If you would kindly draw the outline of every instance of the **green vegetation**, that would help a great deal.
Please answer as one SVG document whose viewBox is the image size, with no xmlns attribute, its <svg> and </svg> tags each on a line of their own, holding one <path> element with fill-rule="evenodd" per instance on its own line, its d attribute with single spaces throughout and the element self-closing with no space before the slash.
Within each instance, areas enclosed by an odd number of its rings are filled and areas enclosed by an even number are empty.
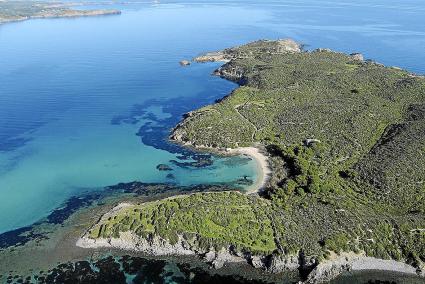
<svg viewBox="0 0 425 284">
<path fill-rule="evenodd" d="M 94 238 L 100 237 L 104 238 L 119 237 L 119 232 L 131 231 L 143 237 L 158 235 L 168 240 L 173 244 L 177 242 L 179 234 L 204 249 L 233 245 L 238 249 L 258 253 L 272 253 L 276 248 L 273 238 L 273 232 L 267 212 L 268 207 L 266 201 L 255 197 L 251 197 L 235 192 L 222 192 L 220 193 L 199 193 L 184 197 L 179 197 L 133 206 L 120 211 L 117 215 L 109 218 L 106 222 L 96 225 L 91 231 L 90 236 Z"/>
<path fill-rule="evenodd" d="M 168 214 L 167 225 L 159 223 L 164 217 L 149 217 L 149 223 L 156 227 L 151 231 L 173 240 L 169 234 L 189 232 L 196 235 L 213 239 L 215 244 L 235 244 L 246 249 L 264 253 L 273 250 L 279 254 L 303 252 L 320 260 L 327 257 L 330 251 L 365 251 L 367 255 L 406 261 L 420 267 L 425 260 L 425 79 L 401 70 L 362 60 L 344 54 L 322 50 L 313 52 L 281 52 L 276 48 L 277 42 L 261 42 L 223 51 L 232 60 L 215 72 L 219 75 L 238 82 L 243 85 L 218 103 L 190 113 L 174 131 L 171 138 L 197 146 L 228 147 L 246 146 L 261 143 L 268 151 L 273 173 L 262 198 L 253 198 L 235 194 L 229 200 L 220 193 L 205 195 L 210 202 L 206 203 L 202 194 L 177 200 L 191 203 L 190 209 L 176 204 L 175 214 Z M 143 212 L 159 211 L 164 202 L 158 202 L 139 209 Z M 112 235 L 110 231 L 105 235 L 94 233 L 93 237 Z M 237 230 L 231 225 L 236 219 L 239 226 Z M 212 216 L 218 220 L 229 220 L 211 222 Z M 181 222 L 182 215 L 188 221 Z M 237 207 L 249 203 L 247 207 Z M 127 227 L 117 230 L 125 231 Z"/>
</svg>

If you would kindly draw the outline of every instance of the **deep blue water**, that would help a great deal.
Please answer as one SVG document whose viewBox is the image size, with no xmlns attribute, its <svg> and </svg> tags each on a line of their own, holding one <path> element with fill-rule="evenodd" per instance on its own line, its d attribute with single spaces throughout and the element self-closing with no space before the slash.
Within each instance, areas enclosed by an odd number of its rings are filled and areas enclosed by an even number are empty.
<svg viewBox="0 0 425 284">
<path fill-rule="evenodd" d="M 229 93 L 236 85 L 209 75 L 218 64 L 193 65 L 187 68 L 180 67 L 178 62 L 204 52 L 237 45 L 263 38 L 273 39 L 290 37 L 306 45 L 308 49 L 325 47 L 345 52 L 362 52 L 366 57 L 388 65 L 401 67 L 417 73 L 425 74 L 425 4 L 422 0 L 328 1 L 316 0 L 292 1 L 240 1 L 166 1 L 92 6 L 121 9 L 123 14 L 115 16 L 69 19 L 45 19 L 0 25 L 0 233 L 32 223 L 45 216 L 70 196 L 120 182 L 139 180 L 145 182 L 172 182 L 183 185 L 224 182 L 231 183 L 244 175 L 256 179 L 255 163 L 246 159 L 222 159 L 213 157 L 214 165 L 202 168 L 181 168 L 169 162 L 181 154 L 164 142 L 164 138 L 171 127 L 179 121 L 183 113 L 209 103 Z M 174 168 L 172 180 L 155 168 L 160 163 L 170 164 Z"/>
</svg>

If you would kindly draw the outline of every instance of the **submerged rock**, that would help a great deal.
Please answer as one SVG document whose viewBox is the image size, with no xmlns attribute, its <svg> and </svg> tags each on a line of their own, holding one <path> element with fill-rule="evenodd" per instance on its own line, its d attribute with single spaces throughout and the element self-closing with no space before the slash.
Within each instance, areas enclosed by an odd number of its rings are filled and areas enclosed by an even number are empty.
<svg viewBox="0 0 425 284">
<path fill-rule="evenodd" d="M 175 178 L 175 176 L 174 175 L 170 173 L 171 174 L 167 174 L 166 178 L 169 179 L 170 179 L 174 180 Z"/>
<path fill-rule="evenodd" d="M 249 176 L 245 176 L 241 178 L 239 178 L 236 182 L 237 184 L 242 185 L 248 185 L 248 186 L 253 184 L 253 180 L 248 177 Z"/>
<path fill-rule="evenodd" d="M 187 66 L 191 65 L 191 62 L 187 60 L 183 60 L 178 63 L 182 66 Z"/>
<path fill-rule="evenodd" d="M 161 164 L 157 165 L 156 169 L 160 171 L 172 171 L 173 169 L 169 166 L 165 164 Z"/>
</svg>

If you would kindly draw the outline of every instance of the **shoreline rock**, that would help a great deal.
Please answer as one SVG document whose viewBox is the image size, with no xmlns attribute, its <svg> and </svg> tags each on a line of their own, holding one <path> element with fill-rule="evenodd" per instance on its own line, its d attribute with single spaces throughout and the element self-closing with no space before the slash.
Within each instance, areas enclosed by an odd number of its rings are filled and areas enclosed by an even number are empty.
<svg viewBox="0 0 425 284">
<path fill-rule="evenodd" d="M 368 257 L 363 254 L 357 254 L 353 252 L 338 254 L 332 253 L 330 260 L 326 260 L 320 263 L 316 263 L 315 259 L 306 257 L 302 255 L 253 255 L 249 253 L 242 253 L 234 251 L 231 246 L 217 251 L 213 248 L 206 250 L 199 249 L 194 244 L 189 242 L 179 235 L 178 240 L 175 244 L 171 244 L 168 240 L 155 236 L 155 237 L 142 238 L 129 232 L 120 233 L 120 238 L 102 239 L 92 239 L 85 235 L 78 240 L 76 244 L 78 247 L 91 249 L 104 248 L 112 248 L 121 250 L 147 254 L 153 256 L 197 256 L 203 261 L 211 265 L 215 269 L 219 269 L 227 264 L 244 262 L 255 268 L 274 274 L 299 270 L 307 271 L 307 278 L 303 283 L 309 284 L 324 283 L 328 282 L 345 272 L 366 270 L 387 271 L 425 277 L 425 275 L 419 271 L 414 267 L 402 262 L 391 260 L 378 259 L 373 257 Z M 113 212 L 128 205 L 127 203 L 115 208 L 109 213 L 105 214 L 102 219 L 108 216 Z"/>
<path fill-rule="evenodd" d="M 79 239 L 76 244 L 78 247 L 87 248 L 114 248 L 122 250 L 140 252 L 156 256 L 179 255 L 195 255 L 195 252 L 187 248 L 181 237 L 180 237 L 178 242 L 174 245 L 172 245 L 167 241 L 159 237 L 155 237 L 148 239 L 141 238 L 128 232 L 120 233 L 120 238 L 102 239 L 91 239 L 86 236 Z"/>
<path fill-rule="evenodd" d="M 140 237 L 128 232 L 121 232 L 119 238 L 115 238 L 105 239 L 101 238 L 97 239 L 92 239 L 87 236 L 87 233 L 76 242 L 76 246 L 88 249 L 111 248 L 125 251 L 129 251 L 146 254 L 152 256 L 197 256 L 203 261 L 209 264 L 215 269 L 221 269 L 225 264 L 236 263 L 240 263 L 244 262 L 250 265 L 254 268 L 258 268 L 271 273 L 278 273 L 296 270 L 300 267 L 299 256 L 293 256 L 254 255 L 247 253 L 236 252 L 231 246 L 216 251 L 213 247 L 208 250 L 201 249 L 179 235 L 176 243 L 172 245 L 169 241 L 157 236 L 145 238 Z"/>
</svg>

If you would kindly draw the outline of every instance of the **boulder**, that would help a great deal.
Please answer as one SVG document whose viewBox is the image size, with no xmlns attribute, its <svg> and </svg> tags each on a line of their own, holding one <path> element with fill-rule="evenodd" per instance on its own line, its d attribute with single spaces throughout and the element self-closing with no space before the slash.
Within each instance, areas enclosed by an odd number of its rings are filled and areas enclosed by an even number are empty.
<svg viewBox="0 0 425 284">
<path fill-rule="evenodd" d="M 215 251 L 210 251 L 208 252 L 204 255 L 204 259 L 206 262 L 210 262 L 211 263 L 215 260 L 216 256 L 216 255 Z"/>
</svg>

